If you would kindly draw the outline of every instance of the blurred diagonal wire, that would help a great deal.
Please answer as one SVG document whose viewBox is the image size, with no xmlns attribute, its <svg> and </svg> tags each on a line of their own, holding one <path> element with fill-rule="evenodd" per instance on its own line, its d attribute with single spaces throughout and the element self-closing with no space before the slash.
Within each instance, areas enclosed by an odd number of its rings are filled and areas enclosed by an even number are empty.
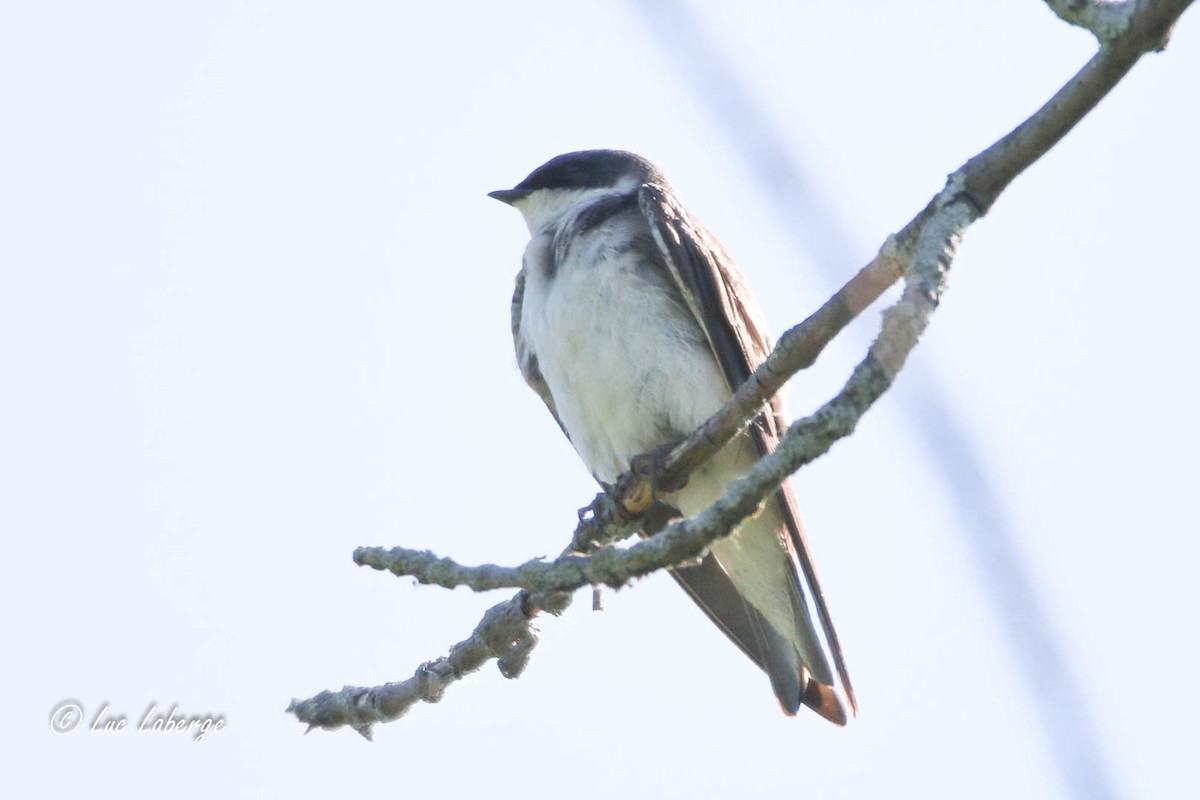
<svg viewBox="0 0 1200 800">
<path fill-rule="evenodd" d="M 1021 675 L 1070 798 L 1115 798 L 1117 794 L 1102 750 L 1099 733 L 1055 636 L 1052 624 L 1026 568 L 1003 503 L 986 474 L 984 459 L 953 407 L 946 400 L 933 373 L 917 361 L 906 366 L 905 391 L 898 392 L 918 436 L 955 498 L 962 528 Z M 825 272 L 825 276 L 834 287 L 859 266 L 850 238 L 797 158 L 725 58 L 724 53 L 686 3 L 675 0 L 632 0 L 632 4 L 687 86 L 742 158 L 795 240 Z"/>
</svg>

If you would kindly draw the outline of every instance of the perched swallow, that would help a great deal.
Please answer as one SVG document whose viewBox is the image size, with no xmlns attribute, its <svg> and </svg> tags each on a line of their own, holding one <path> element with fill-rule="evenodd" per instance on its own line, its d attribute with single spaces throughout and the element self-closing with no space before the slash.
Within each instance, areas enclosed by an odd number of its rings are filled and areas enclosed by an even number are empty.
<svg viewBox="0 0 1200 800">
<path fill-rule="evenodd" d="M 770 345 L 759 308 L 739 270 L 716 239 L 683 206 L 661 172 L 647 160 L 626 151 L 598 150 L 562 154 L 538 168 L 514 188 L 489 194 L 521 211 L 530 233 L 513 299 L 512 326 L 518 363 L 525 381 L 539 394 L 595 479 L 612 485 L 635 456 L 683 439 L 719 409 L 769 353 Z M 715 545 L 699 565 L 672 569 L 673 576 L 712 620 L 768 675 L 775 694 L 787 715 L 795 714 L 802 703 L 839 726 L 857 709 L 838 640 L 820 588 L 789 484 L 785 483 L 757 516 Z M 777 397 L 749 429 L 691 475 L 684 489 L 659 497 L 660 505 L 648 516 L 645 533 L 652 534 L 673 517 L 695 515 L 716 500 L 733 480 L 747 473 L 759 456 L 774 449 L 785 427 L 781 402 Z"/>
</svg>

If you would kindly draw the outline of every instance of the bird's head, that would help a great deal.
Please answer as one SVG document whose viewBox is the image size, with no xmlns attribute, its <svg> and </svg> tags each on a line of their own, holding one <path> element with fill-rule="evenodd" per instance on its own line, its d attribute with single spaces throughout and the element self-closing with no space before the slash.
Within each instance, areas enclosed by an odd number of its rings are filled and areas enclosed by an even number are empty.
<svg viewBox="0 0 1200 800">
<path fill-rule="evenodd" d="M 573 210 L 606 195 L 634 193 L 646 182 L 664 183 L 661 173 L 647 160 L 633 153 L 615 150 L 590 150 L 569 153 L 557 156 L 536 169 L 512 189 L 492 191 L 489 196 L 517 208 L 523 215 L 531 233 L 542 231 Z"/>
</svg>

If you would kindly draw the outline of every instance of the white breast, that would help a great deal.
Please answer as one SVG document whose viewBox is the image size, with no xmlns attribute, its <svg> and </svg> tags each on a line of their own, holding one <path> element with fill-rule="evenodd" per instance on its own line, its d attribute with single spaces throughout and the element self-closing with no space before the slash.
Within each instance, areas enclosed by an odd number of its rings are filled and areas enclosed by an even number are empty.
<svg viewBox="0 0 1200 800">
<path fill-rule="evenodd" d="M 666 275 L 649 267 L 637 250 L 626 246 L 633 236 L 623 236 L 618 223 L 606 223 L 578 238 L 550 275 L 551 239 L 546 235 L 533 237 L 526 252 L 526 285 L 520 330 L 538 357 L 538 364 L 556 402 L 558 414 L 582 460 L 599 480 L 612 483 L 628 466 L 633 456 L 684 436 L 715 412 L 729 395 L 725 380 L 698 324 L 674 296 Z"/>
</svg>

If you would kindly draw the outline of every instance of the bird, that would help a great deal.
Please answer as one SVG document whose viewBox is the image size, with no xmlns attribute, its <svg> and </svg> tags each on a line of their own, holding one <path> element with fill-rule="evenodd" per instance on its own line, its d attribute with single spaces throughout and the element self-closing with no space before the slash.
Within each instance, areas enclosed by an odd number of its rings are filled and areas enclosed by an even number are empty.
<svg viewBox="0 0 1200 800">
<path fill-rule="evenodd" d="M 762 313 L 741 272 L 718 240 L 685 208 L 661 171 L 644 157 L 621 150 L 588 150 L 556 155 L 512 188 L 488 193 L 521 212 L 529 232 L 512 300 L 511 323 L 518 366 L 525 381 L 541 398 L 589 471 L 604 486 L 611 486 L 636 457 L 679 442 L 718 410 L 769 354 L 771 347 Z M 818 579 L 790 485 L 786 481 L 755 516 L 713 546 L 699 564 L 671 568 L 672 576 L 710 618 L 767 676 L 783 712 L 794 716 L 802 705 L 841 727 L 858 711 L 841 648 Z M 749 427 L 690 476 L 684 488 L 657 496 L 655 507 L 644 518 L 643 535 L 651 535 L 674 518 L 699 514 L 778 443 L 785 428 L 782 401 L 777 395 Z"/>
</svg>

